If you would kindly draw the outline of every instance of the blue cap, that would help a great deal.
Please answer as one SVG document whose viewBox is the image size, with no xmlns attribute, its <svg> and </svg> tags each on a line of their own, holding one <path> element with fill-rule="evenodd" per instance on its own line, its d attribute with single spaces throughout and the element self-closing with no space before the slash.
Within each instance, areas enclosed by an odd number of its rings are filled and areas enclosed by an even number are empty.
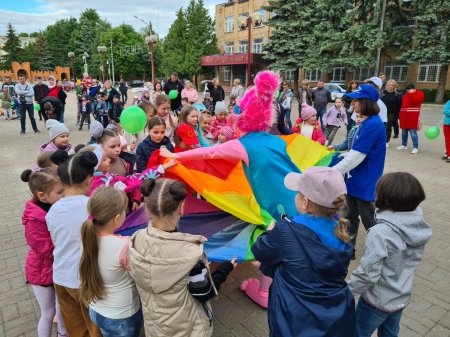
<svg viewBox="0 0 450 337">
<path fill-rule="evenodd" d="M 377 89 L 373 86 L 371 85 L 363 84 L 353 92 L 351 93 L 345 94 L 345 96 L 355 99 L 361 99 L 363 98 L 368 99 L 374 101 L 378 101 L 379 97 L 379 93 Z"/>
</svg>

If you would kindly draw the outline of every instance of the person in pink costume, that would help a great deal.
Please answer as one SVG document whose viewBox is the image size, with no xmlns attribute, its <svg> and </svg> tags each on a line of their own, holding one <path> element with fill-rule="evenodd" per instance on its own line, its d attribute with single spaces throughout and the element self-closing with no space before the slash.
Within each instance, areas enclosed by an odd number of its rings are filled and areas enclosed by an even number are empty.
<svg viewBox="0 0 450 337">
<path fill-rule="evenodd" d="M 234 139 L 213 147 L 201 148 L 174 154 L 167 150 L 161 150 L 161 156 L 172 158 L 182 162 L 186 160 L 217 159 L 237 159 L 242 161 L 245 174 L 254 192 L 255 197 L 260 207 L 269 213 L 273 219 L 279 219 L 283 213 L 289 216 L 294 216 L 296 211 L 295 203 L 288 201 L 296 199 L 290 190 L 283 188 L 285 174 L 292 172 L 300 172 L 298 168 L 291 160 L 286 150 L 286 144 L 284 140 L 267 132 L 273 123 L 275 116 L 273 108 L 273 99 L 280 82 L 278 75 L 270 71 L 262 71 L 254 78 L 255 86 L 248 90 L 239 103 L 241 111 L 236 123 L 243 136 L 238 139 Z M 241 285 L 241 290 L 260 306 L 267 308 L 268 302 L 268 292 L 272 279 L 261 274 L 259 280 L 252 278 L 245 280 Z M 270 171 L 270 180 L 266 174 L 261 174 L 262 170 Z"/>
<path fill-rule="evenodd" d="M 302 103 L 301 110 L 301 118 L 297 119 L 292 129 L 295 133 L 299 133 L 310 139 L 319 143 L 324 146 L 326 139 L 322 131 L 319 121 L 317 121 L 317 112 L 314 108 L 310 106 L 305 103 Z"/>
</svg>

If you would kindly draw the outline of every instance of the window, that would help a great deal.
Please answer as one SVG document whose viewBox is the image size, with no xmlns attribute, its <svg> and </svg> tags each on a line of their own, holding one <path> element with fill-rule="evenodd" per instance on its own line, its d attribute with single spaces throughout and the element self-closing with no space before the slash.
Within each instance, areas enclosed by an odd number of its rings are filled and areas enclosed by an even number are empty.
<svg viewBox="0 0 450 337">
<path fill-rule="evenodd" d="M 332 81 L 335 82 L 345 82 L 345 78 L 346 72 L 344 67 L 335 67 L 334 69 L 333 67 L 333 72 Z"/>
<path fill-rule="evenodd" d="M 312 82 L 315 82 L 319 80 L 321 75 L 321 74 L 320 70 L 316 68 L 316 69 L 309 70 L 305 70 L 305 79 L 307 79 Z"/>
<path fill-rule="evenodd" d="M 231 81 L 231 66 L 224 66 L 224 81 L 229 82 Z"/>
<path fill-rule="evenodd" d="M 239 53 L 247 53 L 248 51 L 248 41 L 244 40 L 246 41 L 239 41 Z"/>
<path fill-rule="evenodd" d="M 240 13 L 239 16 L 238 20 L 239 30 L 246 30 L 247 28 L 247 20 L 249 16 L 249 14 L 247 13 Z"/>
<path fill-rule="evenodd" d="M 233 54 L 234 52 L 234 42 L 226 42 L 224 46 L 224 53 L 227 54 Z"/>
<path fill-rule="evenodd" d="M 295 70 L 287 70 L 285 73 L 285 75 L 284 80 L 290 82 L 292 82 L 294 79 L 294 74 Z"/>
<path fill-rule="evenodd" d="M 260 10 L 255 11 L 254 15 L 252 15 L 253 23 L 253 24 L 255 27 L 259 27 L 265 25 L 266 21 L 266 10 L 262 9 Z"/>
<path fill-rule="evenodd" d="M 354 80 L 360 81 L 360 82 L 373 76 L 374 72 L 374 68 L 356 68 L 354 74 Z"/>
<path fill-rule="evenodd" d="M 255 39 L 253 43 L 253 53 L 262 54 L 263 52 L 263 39 L 261 38 L 259 39 Z"/>
<path fill-rule="evenodd" d="M 424 64 L 420 64 L 419 70 L 418 81 L 419 82 L 439 82 L 439 80 L 441 69 L 441 64 L 437 63 L 437 61 L 431 61 L 430 63 Z"/>
<path fill-rule="evenodd" d="M 391 79 L 395 80 L 398 82 L 406 82 L 407 78 L 408 69 L 408 65 L 401 62 L 402 61 L 390 60 L 386 60 L 385 66 L 385 70 L 384 72 L 388 80 Z"/>
<path fill-rule="evenodd" d="M 225 33 L 233 32 L 234 30 L 234 16 L 230 16 L 225 18 Z"/>
</svg>

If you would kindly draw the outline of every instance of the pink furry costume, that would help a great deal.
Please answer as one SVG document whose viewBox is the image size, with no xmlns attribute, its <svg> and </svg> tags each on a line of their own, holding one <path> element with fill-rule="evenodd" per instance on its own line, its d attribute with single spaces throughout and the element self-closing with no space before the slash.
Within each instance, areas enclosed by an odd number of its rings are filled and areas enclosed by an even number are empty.
<svg viewBox="0 0 450 337">
<path fill-rule="evenodd" d="M 279 137 L 267 133 L 274 120 L 273 101 L 275 92 L 279 84 L 279 79 L 276 73 L 269 71 L 262 71 L 254 78 L 255 86 L 248 91 L 239 103 L 242 112 L 239 116 L 236 124 L 240 131 L 245 135 L 240 138 L 232 140 L 217 146 L 205 148 L 200 148 L 173 155 L 178 161 L 198 159 L 238 159 L 242 161 L 245 174 L 251 186 L 258 204 L 274 219 L 280 219 L 281 210 L 289 216 L 297 214 L 294 201 L 295 193 L 284 188 L 283 182 L 286 174 L 292 172 L 299 172 L 298 168 L 291 160 L 286 151 L 286 142 Z M 247 279 L 241 285 L 241 289 L 253 300 L 261 306 L 267 308 L 268 302 L 268 290 L 272 280 L 268 277 L 261 275 L 260 279 Z M 270 175 L 266 174 L 270 170 Z"/>
</svg>

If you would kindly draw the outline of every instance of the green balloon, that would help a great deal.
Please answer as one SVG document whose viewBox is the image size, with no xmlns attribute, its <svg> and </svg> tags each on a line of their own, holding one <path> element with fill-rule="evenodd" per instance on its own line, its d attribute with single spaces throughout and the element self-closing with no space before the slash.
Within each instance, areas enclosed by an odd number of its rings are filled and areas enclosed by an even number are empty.
<svg viewBox="0 0 450 337">
<path fill-rule="evenodd" d="M 278 99 L 280 95 L 280 91 L 278 89 L 275 93 L 275 99 Z"/>
<path fill-rule="evenodd" d="M 126 132 L 130 134 L 134 134 L 138 133 L 144 129 L 147 122 L 147 118 L 145 112 L 140 108 L 136 106 L 130 106 L 123 111 L 120 117 L 120 122 L 123 128 Z"/>
<path fill-rule="evenodd" d="M 425 135 L 427 139 L 433 140 L 439 137 L 440 133 L 440 130 L 438 126 L 431 126 L 426 130 Z"/>
<path fill-rule="evenodd" d="M 34 106 L 34 110 L 39 111 L 40 111 L 41 108 L 39 103 L 35 103 Z"/>
<path fill-rule="evenodd" d="M 170 94 L 168 95 L 170 99 L 173 99 L 177 98 L 178 95 L 178 93 L 179 95 L 178 90 L 172 90 L 168 93 Z"/>
</svg>

